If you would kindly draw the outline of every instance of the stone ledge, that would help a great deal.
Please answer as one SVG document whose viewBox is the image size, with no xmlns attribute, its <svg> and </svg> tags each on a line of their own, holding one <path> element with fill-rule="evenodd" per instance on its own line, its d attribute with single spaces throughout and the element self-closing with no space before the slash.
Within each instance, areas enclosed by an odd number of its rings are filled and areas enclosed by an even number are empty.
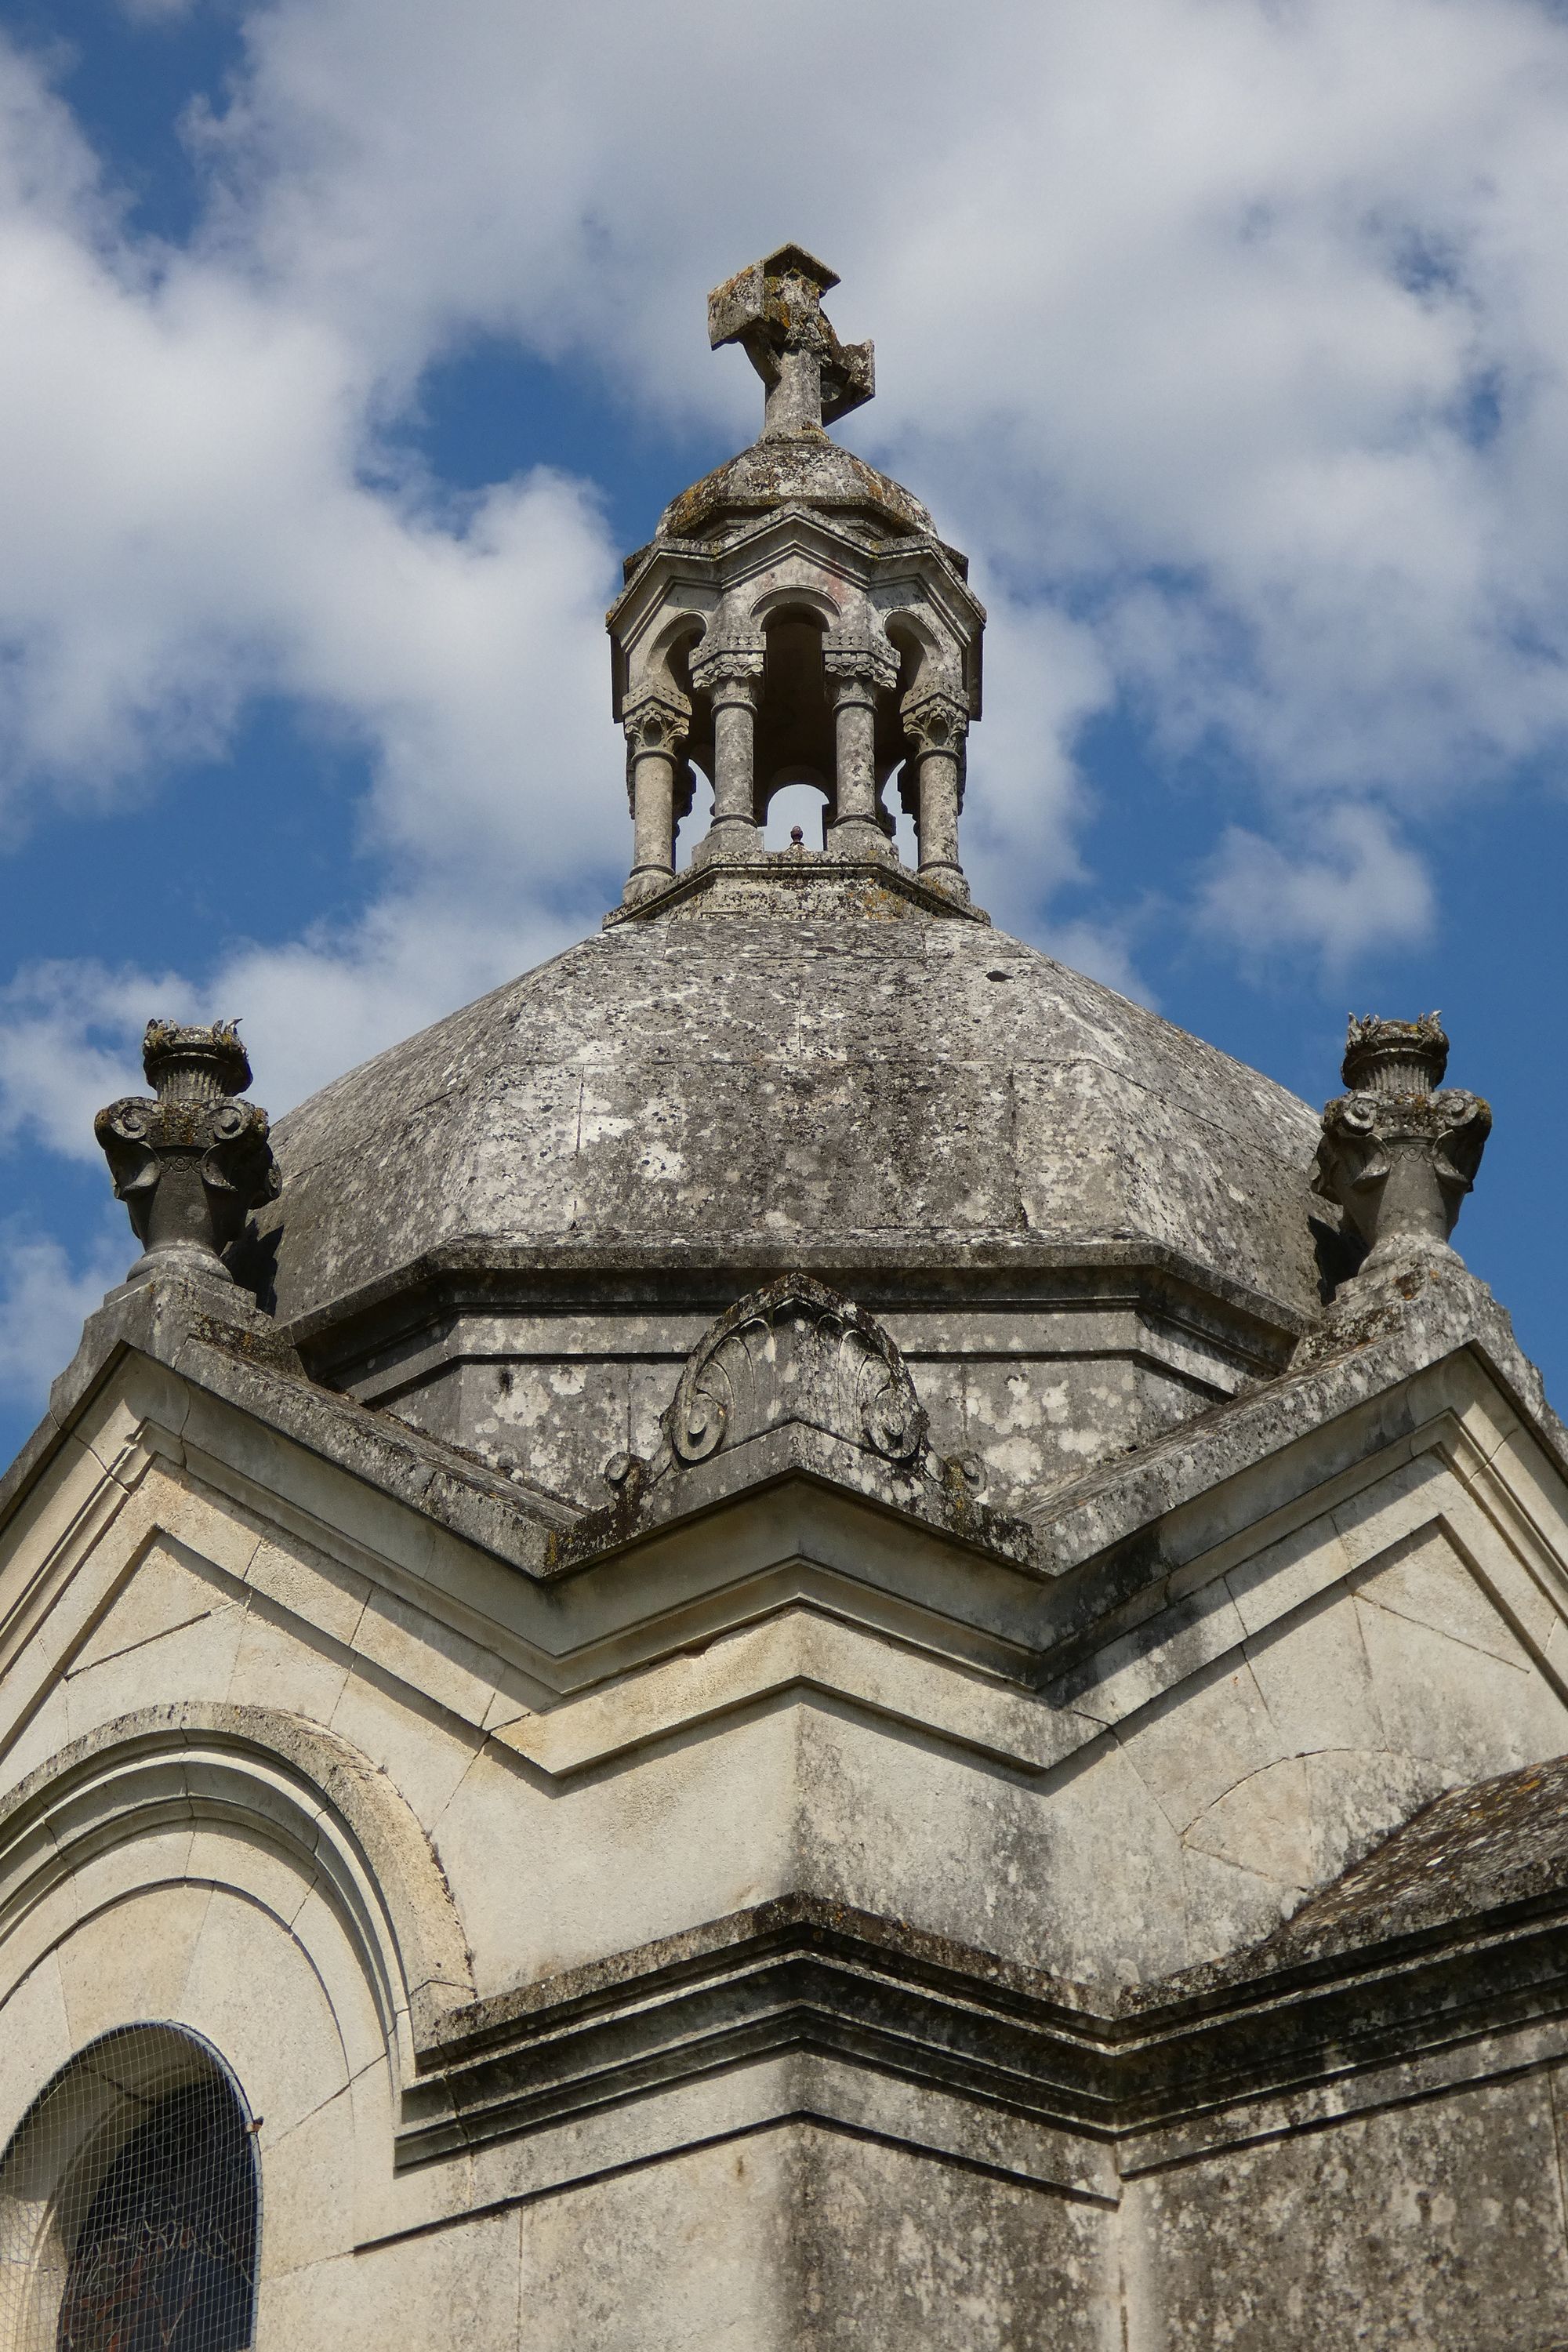
<svg viewBox="0 0 1568 2352">
<path fill-rule="evenodd" d="M 720 856 L 688 867 L 629 902 L 611 909 L 602 920 L 606 930 L 627 921 L 645 922 L 679 914 L 765 914 L 818 920 L 842 915 L 869 916 L 915 911 L 990 926 L 990 916 L 956 894 L 926 881 L 891 857 L 863 859 L 839 856 L 830 852 L 795 849 Z"/>
<path fill-rule="evenodd" d="M 1067 2136 L 1076 2146 L 1119 2144 L 1137 2169 L 1444 2088 L 1561 2054 L 1561 2014 L 1568 1984 L 1568 1762 L 1512 1774 L 1437 1801 L 1263 1944 L 1217 1968 L 1099 2001 L 1080 1988 L 889 1920 L 805 1895 L 783 1897 L 692 1931 L 453 2011 L 424 2053 L 399 2136 L 399 2166 L 425 2164 L 671 2091 L 679 2085 L 804 2053 Z M 1523 1808 L 1535 1815 L 1534 1859 L 1522 1875 L 1487 1864 L 1453 1871 L 1418 1933 L 1384 1913 L 1389 1881 L 1426 1871 L 1435 1848 L 1460 1851 L 1479 1812 L 1504 1826 Z M 1333 1916 L 1341 1931 L 1331 1952 L 1316 1939 L 1310 1918 Z"/>
</svg>

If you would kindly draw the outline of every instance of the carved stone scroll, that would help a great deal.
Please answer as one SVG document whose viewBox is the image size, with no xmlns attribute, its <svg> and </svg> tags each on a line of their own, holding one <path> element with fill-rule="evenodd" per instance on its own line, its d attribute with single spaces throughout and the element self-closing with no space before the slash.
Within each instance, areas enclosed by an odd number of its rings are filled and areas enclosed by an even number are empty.
<svg viewBox="0 0 1568 2352">
<path fill-rule="evenodd" d="M 718 1320 L 689 1360 L 663 1424 L 668 1449 L 678 1463 L 691 1465 L 791 1421 L 805 1423 L 844 1443 L 898 1465 L 913 1463 L 925 1443 L 927 1418 L 900 1351 L 879 1323 L 847 1300 L 808 1276 L 785 1276 L 744 1298 Z"/>
<path fill-rule="evenodd" d="M 1342 1074 L 1350 1091 L 1327 1105 L 1311 1186 L 1321 1196 L 1338 1202 L 1352 1230 L 1369 1245 L 1368 1266 L 1380 1264 L 1410 1244 L 1446 1246 L 1466 1194 L 1471 1190 L 1492 1121 L 1487 1102 L 1464 1089 L 1436 1090 L 1446 1071 L 1448 1044 L 1437 1013 L 1409 1023 L 1352 1017 Z"/>
<path fill-rule="evenodd" d="M 157 1097 L 123 1097 L 98 1113 L 94 1129 L 144 1254 L 131 1270 L 132 1276 L 166 1262 L 226 1283 L 232 1278 L 220 1255 L 238 1236 L 248 1213 L 277 1196 L 281 1181 L 269 1147 L 268 1115 L 258 1105 L 236 1098 L 251 1078 L 250 1065 L 233 1022 L 190 1028 L 153 1019 L 145 1032 L 142 1066 Z"/>
</svg>

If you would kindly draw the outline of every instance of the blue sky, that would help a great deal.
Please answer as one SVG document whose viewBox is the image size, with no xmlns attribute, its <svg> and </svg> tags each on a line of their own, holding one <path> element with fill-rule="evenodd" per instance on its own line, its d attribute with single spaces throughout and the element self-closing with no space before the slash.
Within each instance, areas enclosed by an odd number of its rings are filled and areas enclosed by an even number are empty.
<svg viewBox="0 0 1568 2352">
<path fill-rule="evenodd" d="M 986 720 L 973 736 L 965 853 L 996 918 L 1320 1101 L 1334 1091 L 1346 1009 L 1446 1014 L 1455 1081 L 1489 1096 L 1498 1123 L 1458 1241 L 1504 1300 L 1558 1398 L 1568 1394 L 1563 1276 L 1549 1245 L 1564 1123 L 1551 1059 L 1563 1016 L 1568 699 L 1568 268 L 1563 256 L 1568 23 L 1534 0 L 1066 0 L 1048 13 L 1005 0 L 973 26 L 925 1 L 551 11 L 507 0 L 0 0 L 0 1455 L 24 1436 L 88 1307 L 133 1252 L 90 1138 L 91 1110 L 137 1079 L 134 1042 L 148 1013 L 240 1013 L 270 1109 L 595 925 L 625 871 L 625 802 L 601 623 L 621 551 L 646 540 L 666 499 L 755 431 L 758 391 L 739 354 L 706 351 L 708 285 L 792 235 L 841 269 L 835 323 L 878 341 L 879 395 L 843 436 L 910 483 L 969 553 L 990 611 Z M 761 109 L 736 95 L 790 87 L 815 56 L 812 102 Z"/>
</svg>

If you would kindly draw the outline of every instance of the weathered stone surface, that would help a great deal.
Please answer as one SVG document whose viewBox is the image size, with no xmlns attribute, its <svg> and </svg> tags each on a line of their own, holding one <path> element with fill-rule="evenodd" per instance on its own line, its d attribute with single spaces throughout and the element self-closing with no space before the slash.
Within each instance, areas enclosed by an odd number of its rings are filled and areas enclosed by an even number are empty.
<svg viewBox="0 0 1568 2352">
<path fill-rule="evenodd" d="M 1555 2147 L 1545 2083 L 1527 2078 L 1360 2119 L 1298 2141 L 1247 2150 L 1152 2181 L 1140 2198 L 1147 2336 L 1166 2352 L 1206 2352 L 1218 2342 L 1246 2352 L 1356 2345 L 1375 2352 L 1536 2352 L 1568 2336 L 1568 2280 Z"/>
<path fill-rule="evenodd" d="M 148 1025 L 142 1052 L 146 1075 L 157 1089 L 156 1098 L 123 1097 L 97 1114 L 95 1134 L 109 1160 L 117 1197 L 124 1202 L 144 1254 L 131 1271 L 133 1278 L 157 1265 L 178 1265 L 204 1279 L 226 1284 L 231 1278 L 222 1255 L 237 1238 L 248 1212 L 277 1197 L 280 1180 L 268 1143 L 268 1116 L 257 1105 L 234 1099 L 251 1078 L 250 1066 L 233 1023 L 190 1028 L 153 1019 Z"/>
<path fill-rule="evenodd" d="M 567 1489 L 616 1450 L 636 1450 L 622 1402 L 605 1413 L 616 1366 L 644 1356 L 650 1282 L 662 1307 L 707 1321 L 771 1269 L 793 1266 L 845 1287 L 836 1262 L 852 1253 L 855 1297 L 885 1315 L 900 1251 L 955 1268 L 990 1246 L 1040 1296 L 1027 1253 L 1048 1252 L 1056 1292 L 1063 1263 L 1172 1250 L 1210 1303 L 1220 1385 L 1146 1402 L 1114 1368 L 1142 1354 L 1135 1333 L 1103 1348 L 1100 1393 L 1084 1388 L 1083 1418 L 1059 1420 L 1063 1464 L 1120 1451 L 1168 1414 L 1178 1419 L 1258 1367 L 1258 1326 L 1273 1316 L 1276 1349 L 1319 1304 L 1308 1175 L 1317 1121 L 1279 1088 L 1028 949 L 960 922 L 810 919 L 764 908 L 626 927 L 585 944 L 341 1081 L 279 1124 L 276 1140 L 289 1191 L 260 1223 L 279 1318 L 309 1331 L 312 1360 L 342 1381 L 390 1343 L 393 1362 L 419 1350 L 418 1387 L 428 1391 L 468 1353 L 447 1304 L 419 1297 L 433 1252 L 460 1251 L 467 1281 L 488 1265 L 510 1297 L 557 1320 L 569 1299 L 602 1301 L 604 1339 L 556 1383 L 548 1348 L 519 1379 L 545 1382 L 552 1448 L 585 1429 Z M 991 1315 L 984 1357 L 1003 1347 L 1034 1394 L 1086 1380 L 1081 1316 L 1051 1339 Z M 509 1418 L 490 1372 L 485 1399 L 416 1402 L 406 1384 L 396 1408 L 460 1444 L 484 1445 L 482 1421 Z M 938 1442 L 966 1451 L 956 1395 Z M 1249 1339 L 1235 1324 L 1243 1285 L 1257 1294 Z M 653 1357 L 677 1370 L 691 1341 L 683 1334 Z M 580 1276 L 544 1270 L 561 1251 L 579 1252 Z M 374 1293 L 374 1319 L 356 1329 L 345 1311 Z M 488 1358 L 498 1370 L 511 1353 L 500 1330 Z M 928 1400 L 936 1413 L 952 1392 L 944 1374 Z M 952 1298 L 948 1275 L 924 1298 Z"/>
<path fill-rule="evenodd" d="M 1435 1013 L 1414 1024 L 1352 1017 L 1342 1074 L 1351 1092 L 1326 1106 L 1312 1188 L 1342 1207 L 1350 1228 L 1366 1247 L 1368 1268 L 1375 1270 L 1412 1244 L 1429 1249 L 1445 1246 L 1478 1169 L 1492 1121 L 1489 1105 L 1463 1089 L 1438 1090 L 1447 1066 L 1448 1041 Z"/>
<path fill-rule="evenodd" d="M 1270 1083 L 993 930 L 967 899 L 956 840 L 984 616 L 922 508 L 827 441 L 821 420 L 870 394 L 870 347 L 841 345 L 820 310 L 831 272 L 786 247 L 716 293 L 713 337 L 743 341 L 769 386 L 763 441 L 674 508 L 610 616 L 636 835 L 632 884 L 601 935 L 326 1089 L 279 1134 L 288 1185 L 248 1241 L 245 1276 L 279 1319 L 164 1252 L 104 1304 L 0 1494 L 0 2137 L 89 2035 L 149 2015 L 211 2039 L 251 2102 L 263 2179 L 259 2347 L 396 2341 L 424 2347 L 1049 2352 L 1336 2352 L 1340 2345 L 1529 2352 L 1568 2342 L 1568 2271 L 1556 2151 L 1568 2138 L 1568 1444 L 1501 1310 L 1446 1244 L 1485 1129 L 1484 1106 L 1443 1094 L 1436 1023 L 1358 1024 L 1327 1126 Z M 833 800 L 824 851 L 760 847 L 768 794 L 804 777 Z M 0 2148 L 0 2341 L 22 2240 L 51 2195 Z M 714 827 L 690 867 L 673 864 L 694 764 L 714 774 Z M 165 1136 L 185 1184 L 211 1139 L 183 1097 Z M 917 820 L 919 871 L 894 851 L 890 790 Z M 171 1043 L 237 1071 L 231 1037 Z"/>
</svg>

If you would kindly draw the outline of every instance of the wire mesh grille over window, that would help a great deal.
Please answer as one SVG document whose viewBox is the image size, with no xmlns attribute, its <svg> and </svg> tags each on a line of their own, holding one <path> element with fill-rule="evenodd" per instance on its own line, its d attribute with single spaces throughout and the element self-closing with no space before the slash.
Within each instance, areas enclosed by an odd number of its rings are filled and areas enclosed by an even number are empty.
<svg viewBox="0 0 1568 2352">
<path fill-rule="evenodd" d="M 54 2080 L 20 2126 L 0 2168 L 0 2352 L 241 2352 L 252 2344 L 258 2240 L 258 2200 L 254 2135 L 233 2082 L 208 2045 L 169 2026 L 121 2028 L 82 2052 Z"/>
</svg>

